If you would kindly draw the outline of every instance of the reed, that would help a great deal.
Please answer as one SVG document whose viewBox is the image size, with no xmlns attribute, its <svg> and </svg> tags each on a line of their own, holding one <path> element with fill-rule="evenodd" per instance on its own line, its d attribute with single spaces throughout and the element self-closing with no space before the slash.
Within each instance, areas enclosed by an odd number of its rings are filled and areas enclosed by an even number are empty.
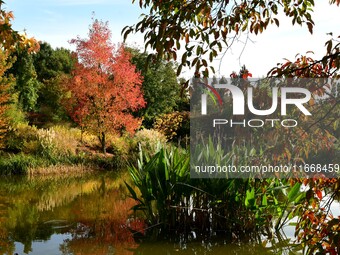
<svg viewBox="0 0 340 255">
<path fill-rule="evenodd" d="M 298 183 L 292 187 L 288 184 L 288 180 L 244 178 L 230 179 L 225 178 L 205 179 L 190 179 L 190 159 L 188 151 L 172 147 L 162 148 L 162 149 L 150 158 L 144 157 L 141 150 L 137 166 L 130 166 L 129 171 L 133 185 L 126 184 L 131 196 L 139 203 L 132 209 L 143 212 L 152 231 L 156 231 L 158 236 L 161 234 L 170 235 L 181 233 L 189 233 L 193 231 L 198 235 L 210 236 L 219 235 L 228 240 L 248 240 L 261 239 L 260 234 L 271 235 L 273 231 L 281 228 L 292 216 L 292 211 L 295 205 L 299 203 L 303 195 L 300 191 Z M 217 152 L 211 148 L 212 144 L 207 143 L 203 149 L 205 153 L 204 157 L 216 157 L 216 153 L 225 159 L 231 156 L 224 153 L 220 147 Z M 237 148 L 239 160 L 245 158 L 249 153 L 249 149 Z"/>
</svg>

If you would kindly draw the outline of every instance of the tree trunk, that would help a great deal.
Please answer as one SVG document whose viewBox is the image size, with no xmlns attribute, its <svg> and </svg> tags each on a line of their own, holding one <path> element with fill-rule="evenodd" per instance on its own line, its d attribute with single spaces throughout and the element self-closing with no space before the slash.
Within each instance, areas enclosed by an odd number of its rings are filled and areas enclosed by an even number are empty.
<svg viewBox="0 0 340 255">
<path fill-rule="evenodd" d="M 106 154 L 106 136 L 104 132 L 101 132 L 100 136 L 99 134 L 99 139 L 101 144 L 102 150 L 103 153 Z"/>
<path fill-rule="evenodd" d="M 80 126 L 81 132 L 81 142 L 83 145 L 83 139 L 84 127 L 82 126 Z"/>
</svg>

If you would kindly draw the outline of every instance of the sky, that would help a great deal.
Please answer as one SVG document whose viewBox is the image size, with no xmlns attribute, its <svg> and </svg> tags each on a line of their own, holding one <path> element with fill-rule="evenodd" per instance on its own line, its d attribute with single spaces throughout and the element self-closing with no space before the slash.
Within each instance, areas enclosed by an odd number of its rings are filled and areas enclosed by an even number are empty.
<svg viewBox="0 0 340 255">
<path fill-rule="evenodd" d="M 133 5 L 131 0 L 11 0 L 5 0 L 5 10 L 14 12 L 13 28 L 21 32 L 25 31 L 29 36 L 49 43 L 54 47 L 63 47 L 74 50 L 68 41 L 79 36 L 86 39 L 93 12 L 95 13 L 95 18 L 109 22 L 109 26 L 112 32 L 112 41 L 116 43 L 122 43 L 121 31 L 125 26 L 136 24 L 140 19 L 140 15 L 146 10 L 141 10 L 137 1 Z M 231 47 L 223 58 L 217 59 L 214 63 L 217 77 L 228 76 L 233 71 L 239 72 L 241 65 L 245 65 L 255 77 L 262 77 L 278 63 L 284 62 L 284 58 L 294 60 L 297 53 L 305 54 L 308 50 L 314 52 L 313 58 L 317 59 L 324 55 L 326 50 L 324 44 L 330 37 L 326 34 L 332 31 L 335 36 L 340 35 L 340 8 L 335 5 L 330 6 L 327 0 L 317 0 L 313 16 L 315 23 L 314 32 L 311 36 L 306 26 L 301 27 L 297 24 L 293 27 L 290 20 L 285 17 L 279 17 L 281 27 L 270 26 L 263 34 L 251 37 L 244 49 L 245 37 Z M 130 46 L 135 46 L 143 50 L 143 34 L 129 35 L 127 42 Z M 185 77 L 191 77 L 194 71 L 186 69 L 181 75 Z"/>
</svg>

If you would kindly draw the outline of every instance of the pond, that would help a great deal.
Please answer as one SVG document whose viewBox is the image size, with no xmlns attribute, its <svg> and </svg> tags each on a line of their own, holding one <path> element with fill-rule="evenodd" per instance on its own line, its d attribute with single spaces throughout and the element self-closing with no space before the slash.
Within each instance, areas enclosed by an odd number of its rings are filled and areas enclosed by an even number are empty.
<svg viewBox="0 0 340 255">
<path fill-rule="evenodd" d="M 294 236 L 294 226 L 287 226 L 284 230 L 284 235 L 275 245 L 271 244 L 266 246 L 253 244 L 227 244 L 220 240 L 209 240 L 197 238 L 193 233 L 190 241 L 183 242 L 180 237 L 176 242 L 164 241 L 152 242 L 144 240 L 140 242 L 139 238 L 145 227 L 142 221 L 132 217 L 129 209 L 136 203 L 126 195 L 127 193 L 123 180 L 129 177 L 125 174 L 118 179 L 113 173 L 77 175 L 65 177 L 2 177 L 0 181 L 0 255 L 27 254 L 43 255 L 76 254 L 106 255 L 113 254 L 137 254 L 141 255 L 156 254 L 282 254 L 294 251 L 295 247 L 289 244 L 289 240 Z M 338 204 L 334 208 L 335 212 L 339 208 Z"/>
</svg>

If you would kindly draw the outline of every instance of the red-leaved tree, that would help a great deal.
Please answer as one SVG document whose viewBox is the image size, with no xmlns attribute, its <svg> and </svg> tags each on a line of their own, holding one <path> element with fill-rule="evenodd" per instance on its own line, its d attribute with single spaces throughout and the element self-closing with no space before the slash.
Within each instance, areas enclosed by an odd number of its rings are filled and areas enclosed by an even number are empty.
<svg viewBox="0 0 340 255">
<path fill-rule="evenodd" d="M 67 80 L 66 85 L 67 89 L 72 93 L 67 104 L 67 109 L 72 119 L 80 125 L 81 127 L 94 133 L 98 136 L 104 154 L 106 151 L 106 136 L 108 133 L 119 132 L 123 130 L 133 133 L 141 124 L 141 120 L 133 117 L 132 113 L 146 105 L 141 89 L 142 79 L 141 75 L 136 71 L 135 66 L 130 63 L 130 57 L 129 53 L 125 51 L 123 46 L 116 47 L 111 41 L 111 32 L 108 27 L 108 24 L 94 19 L 89 31 L 89 39 L 76 38 L 69 42 L 76 45 L 76 55 L 78 60 L 71 78 Z"/>
</svg>

